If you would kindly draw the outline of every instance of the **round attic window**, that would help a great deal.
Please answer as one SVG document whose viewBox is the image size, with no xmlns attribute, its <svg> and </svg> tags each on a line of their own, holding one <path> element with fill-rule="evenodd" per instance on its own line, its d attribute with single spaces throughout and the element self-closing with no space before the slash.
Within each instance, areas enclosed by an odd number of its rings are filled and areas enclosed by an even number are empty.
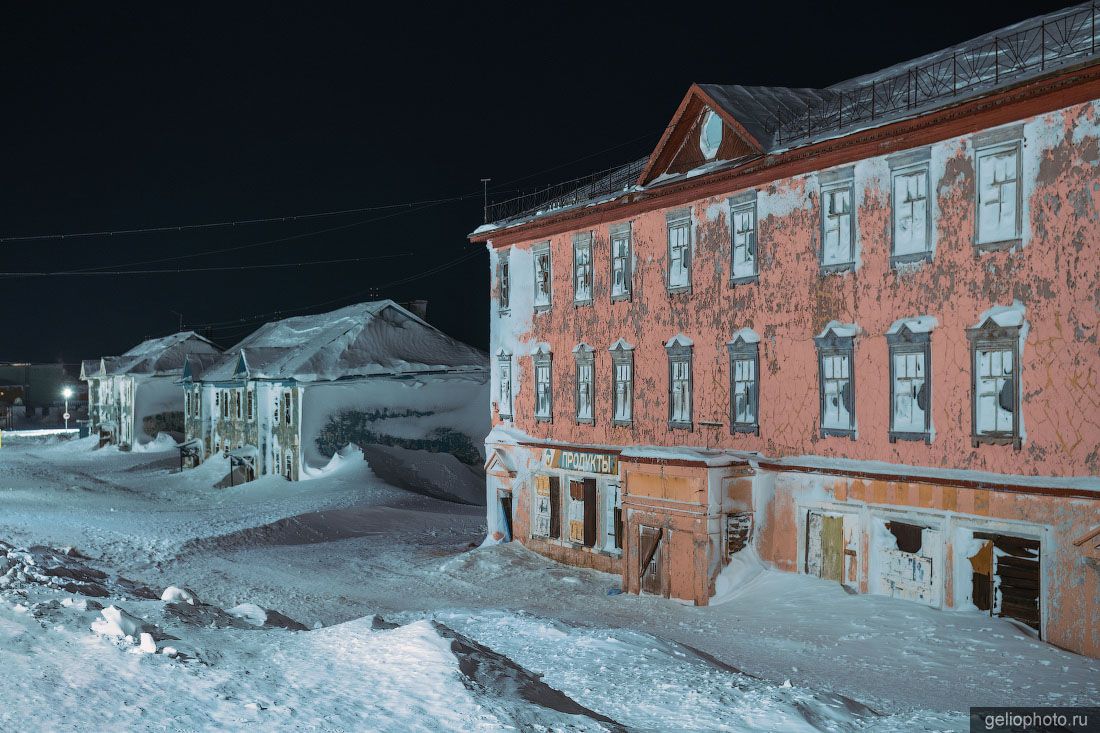
<svg viewBox="0 0 1100 733">
<path fill-rule="evenodd" d="M 721 119 L 713 110 L 708 110 L 703 118 L 703 122 L 701 127 L 699 144 L 701 152 L 708 160 L 714 158 L 718 151 L 722 141 L 723 124 Z"/>
</svg>

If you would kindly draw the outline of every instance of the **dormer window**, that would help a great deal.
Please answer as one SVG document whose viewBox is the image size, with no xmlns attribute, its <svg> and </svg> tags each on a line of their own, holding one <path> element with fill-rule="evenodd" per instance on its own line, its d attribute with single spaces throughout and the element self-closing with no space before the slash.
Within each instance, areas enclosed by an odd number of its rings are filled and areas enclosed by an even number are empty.
<svg viewBox="0 0 1100 733">
<path fill-rule="evenodd" d="M 722 143 L 723 127 L 722 119 L 712 110 L 707 110 L 702 119 L 700 130 L 699 146 L 702 153 L 707 160 L 713 160 L 716 156 Z"/>
</svg>

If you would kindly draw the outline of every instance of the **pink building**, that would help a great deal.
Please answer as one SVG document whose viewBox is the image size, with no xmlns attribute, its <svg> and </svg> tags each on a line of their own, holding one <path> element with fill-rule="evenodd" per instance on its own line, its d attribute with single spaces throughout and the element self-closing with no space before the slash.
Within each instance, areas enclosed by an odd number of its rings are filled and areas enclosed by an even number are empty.
<svg viewBox="0 0 1100 733">
<path fill-rule="evenodd" d="M 661 594 L 705 605 L 733 552 L 755 553 L 778 568 L 830 578 L 858 592 L 885 594 L 931 605 L 1013 618 L 1063 648 L 1100 657 L 1100 77 L 1092 5 L 1079 5 L 825 90 L 693 84 L 651 155 L 562 196 L 520 200 L 470 236 L 490 249 L 492 273 L 493 430 L 487 440 L 489 529 L 559 561 L 621 574 L 625 591 Z"/>
</svg>

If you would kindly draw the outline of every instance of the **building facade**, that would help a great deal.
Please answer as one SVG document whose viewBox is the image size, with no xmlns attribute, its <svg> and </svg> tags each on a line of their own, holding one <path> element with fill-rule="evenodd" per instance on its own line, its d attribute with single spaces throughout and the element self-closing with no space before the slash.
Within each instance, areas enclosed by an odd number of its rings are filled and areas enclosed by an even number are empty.
<svg viewBox="0 0 1100 733">
<path fill-rule="evenodd" d="M 490 534 L 513 538 L 556 560 L 622 574 L 624 589 L 707 603 L 729 554 L 749 549 L 779 569 L 830 578 L 855 590 L 1016 619 L 1059 647 L 1100 656 L 1100 348 L 1100 75 L 1090 36 L 999 68 L 999 72 L 899 96 L 899 80 L 937 72 L 937 59 L 989 58 L 991 36 L 825 90 L 693 85 L 652 154 L 607 187 L 600 183 L 485 225 L 470 236 L 490 249 L 493 430 L 486 444 Z M 997 34 L 1044 33 L 1054 23 L 1090 32 L 1096 9 L 1084 4 Z"/>
</svg>

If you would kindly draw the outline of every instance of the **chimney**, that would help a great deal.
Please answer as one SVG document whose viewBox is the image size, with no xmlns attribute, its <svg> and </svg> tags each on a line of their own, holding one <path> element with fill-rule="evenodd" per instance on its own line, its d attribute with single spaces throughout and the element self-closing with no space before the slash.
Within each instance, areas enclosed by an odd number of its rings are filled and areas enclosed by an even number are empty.
<svg viewBox="0 0 1100 733">
<path fill-rule="evenodd" d="M 421 319 L 427 321 L 426 316 L 428 304 L 428 301 L 424 299 L 420 299 L 416 300 L 413 300 L 405 304 L 405 308 Z"/>
</svg>

